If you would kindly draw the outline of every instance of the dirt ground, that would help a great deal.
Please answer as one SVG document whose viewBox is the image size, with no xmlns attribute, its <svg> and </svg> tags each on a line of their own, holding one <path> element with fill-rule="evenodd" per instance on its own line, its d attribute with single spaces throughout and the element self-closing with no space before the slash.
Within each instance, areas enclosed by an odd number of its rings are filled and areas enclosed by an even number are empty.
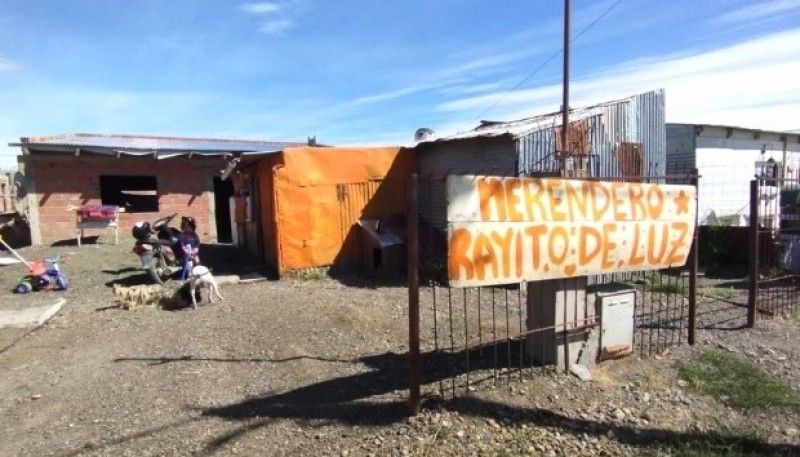
<svg viewBox="0 0 800 457">
<path fill-rule="evenodd" d="M 117 245 L 101 244 L 21 249 L 29 260 L 56 253 L 66 256 L 61 265 L 72 281 L 69 291 L 14 295 L 9 291 L 24 272 L 21 266 L 0 267 L 0 305 L 22 301 L 32 305 L 66 297 L 67 305 L 47 324 L 32 333 L 0 329 L 0 456 L 313 455 L 350 456 L 363 455 L 638 455 L 644 451 L 671 452 L 667 442 L 733 438 L 719 430 L 755 429 L 760 432 L 756 455 L 798 455 L 797 412 L 736 411 L 713 399 L 685 392 L 673 364 L 696 348 L 685 347 L 657 358 L 635 358 L 602 364 L 591 384 L 555 374 L 478 386 L 465 398 L 443 401 L 436 398 L 437 381 L 425 387 L 426 409 L 419 417 L 407 418 L 407 290 L 401 286 L 375 286 L 360 281 L 286 280 L 221 286 L 224 302 L 202 303 L 198 310 L 120 309 L 112 297 L 111 285 L 147 283 L 127 242 Z M 775 320 L 750 331 L 700 330 L 701 347 L 721 348 L 755 360 L 799 389 L 800 354 L 793 350 L 800 337 L 800 326 L 793 320 Z M 230 248 L 209 246 L 201 254 L 217 274 L 244 272 L 250 263 Z M 429 334 L 430 303 L 423 293 L 423 334 Z"/>
</svg>

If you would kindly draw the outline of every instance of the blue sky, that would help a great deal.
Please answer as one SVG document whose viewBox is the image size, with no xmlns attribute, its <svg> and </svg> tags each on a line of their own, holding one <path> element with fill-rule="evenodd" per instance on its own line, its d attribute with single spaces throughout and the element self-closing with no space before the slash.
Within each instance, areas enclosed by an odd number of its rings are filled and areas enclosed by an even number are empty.
<svg viewBox="0 0 800 457">
<path fill-rule="evenodd" d="M 411 144 L 415 129 L 427 126 L 443 136 L 473 128 L 479 119 L 508 120 L 557 110 L 560 103 L 561 55 L 531 74 L 562 48 L 562 0 L 515 1 L 455 0 L 277 0 L 265 2 L 194 0 L 2 0 L 0 12 L 0 167 L 12 168 L 18 149 L 4 146 L 19 137 L 70 132 L 122 133 L 305 141 L 309 135 L 326 144 Z M 775 130 L 800 128 L 800 0 L 573 0 L 573 36 L 584 33 L 573 42 L 571 101 L 576 106 L 609 100 L 654 88 L 666 88 L 667 121 L 729 124 Z"/>
</svg>

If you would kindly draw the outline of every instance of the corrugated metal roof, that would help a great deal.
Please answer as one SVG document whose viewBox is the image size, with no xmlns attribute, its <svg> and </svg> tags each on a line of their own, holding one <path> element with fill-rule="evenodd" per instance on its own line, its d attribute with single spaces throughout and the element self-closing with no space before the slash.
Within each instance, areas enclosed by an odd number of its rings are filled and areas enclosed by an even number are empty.
<svg viewBox="0 0 800 457">
<path fill-rule="evenodd" d="M 562 111 L 532 117 L 510 121 L 482 121 L 481 125 L 472 130 L 441 138 L 428 140 L 420 143 L 465 139 L 481 137 L 494 137 L 504 135 L 519 137 L 544 128 L 562 125 Z M 583 108 L 571 108 L 570 113 L 570 122 L 589 118 L 605 112 L 610 107 L 636 99 L 640 95 L 635 95 L 630 97 Z"/>
<path fill-rule="evenodd" d="M 669 122 L 670 125 L 681 125 L 708 128 L 730 129 L 761 134 L 769 134 L 780 135 L 789 134 L 796 135 L 800 134 L 800 129 L 783 131 L 779 130 L 767 130 L 737 126 L 730 125 L 710 124 L 697 124 L 691 123 Z"/>
<path fill-rule="evenodd" d="M 35 148 L 57 152 L 74 152 L 76 148 L 90 152 L 138 155 L 155 154 L 160 157 L 189 154 L 208 155 L 235 154 L 249 152 L 277 152 L 292 146 L 306 146 L 304 142 L 288 142 L 224 139 L 126 135 L 118 134 L 69 133 L 46 136 L 24 137 L 17 143 L 8 143 L 12 146 Z"/>
<path fill-rule="evenodd" d="M 607 178 L 626 175 L 624 164 L 620 163 L 617 154 L 618 145 L 626 143 L 640 143 L 642 150 L 642 166 L 641 175 L 646 176 L 661 176 L 665 175 L 666 145 L 664 94 L 662 90 L 656 90 L 632 96 L 628 98 L 581 110 L 580 115 L 570 115 L 571 122 L 585 118 L 589 126 L 589 138 L 590 152 L 588 158 L 588 171 L 590 176 Z M 561 113 L 552 115 L 548 123 L 543 123 L 523 134 L 514 136 L 517 141 L 519 174 L 558 171 L 561 165 L 555 150 L 557 128 L 561 126 Z"/>
</svg>

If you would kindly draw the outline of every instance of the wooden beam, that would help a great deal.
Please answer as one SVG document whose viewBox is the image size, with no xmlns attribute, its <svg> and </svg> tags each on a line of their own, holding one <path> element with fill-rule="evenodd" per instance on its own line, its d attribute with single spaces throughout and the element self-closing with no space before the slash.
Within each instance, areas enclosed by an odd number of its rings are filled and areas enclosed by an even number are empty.
<svg viewBox="0 0 800 457">
<path fill-rule="evenodd" d="M 75 155 L 77 158 L 80 154 L 80 148 L 76 148 L 75 151 Z"/>
</svg>

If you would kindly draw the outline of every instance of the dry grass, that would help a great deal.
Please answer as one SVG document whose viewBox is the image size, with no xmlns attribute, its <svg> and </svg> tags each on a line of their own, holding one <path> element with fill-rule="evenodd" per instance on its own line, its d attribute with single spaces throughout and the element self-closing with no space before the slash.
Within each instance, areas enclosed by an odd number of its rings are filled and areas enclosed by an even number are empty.
<svg viewBox="0 0 800 457">
<path fill-rule="evenodd" d="M 177 309 L 186 306 L 186 302 L 180 295 L 180 290 L 159 285 L 143 285 L 128 287 L 117 284 L 113 284 L 112 293 L 122 309 L 134 309 L 146 307 L 154 307 L 164 309 Z"/>
</svg>

